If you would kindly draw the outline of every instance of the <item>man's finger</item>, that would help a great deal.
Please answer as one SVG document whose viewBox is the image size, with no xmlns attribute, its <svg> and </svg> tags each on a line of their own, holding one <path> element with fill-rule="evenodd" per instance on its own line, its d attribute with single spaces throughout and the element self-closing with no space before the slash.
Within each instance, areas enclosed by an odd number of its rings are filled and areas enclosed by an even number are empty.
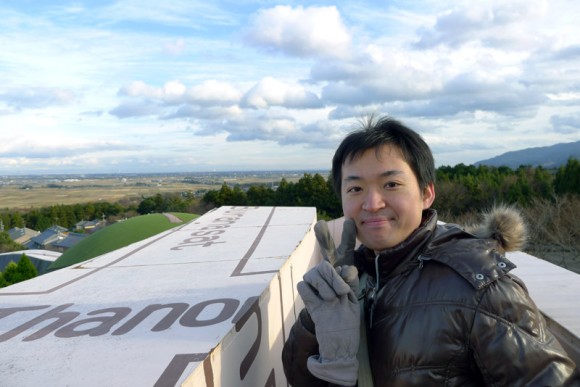
<svg viewBox="0 0 580 387">
<path fill-rule="evenodd" d="M 354 265 L 354 250 L 356 243 L 356 225 L 353 219 L 346 218 L 343 224 L 343 228 L 342 233 L 341 242 L 338 248 L 337 255 L 340 261 L 335 263 L 334 266 L 343 265 Z"/>
<path fill-rule="evenodd" d="M 320 248 L 322 254 L 324 259 L 329 262 L 334 266 L 336 259 L 336 250 L 335 246 L 334 241 L 329 231 L 328 226 L 326 221 L 321 220 L 316 223 L 314 227 L 315 235 L 319 244 Z"/>
<path fill-rule="evenodd" d="M 317 290 L 321 298 L 325 300 L 332 300 L 339 296 L 347 294 L 351 289 L 349 285 L 345 282 L 329 262 L 323 261 L 305 274 L 303 278 L 305 282 Z"/>
<path fill-rule="evenodd" d="M 336 267 L 336 270 L 339 274 L 342 279 L 349 285 L 354 294 L 357 294 L 359 286 L 359 282 L 358 271 L 356 267 L 352 265 L 345 265 Z"/>
<path fill-rule="evenodd" d="M 322 301 L 317 291 L 307 283 L 304 281 L 300 281 L 297 285 L 297 289 L 300 296 L 307 307 L 314 305 Z"/>
</svg>

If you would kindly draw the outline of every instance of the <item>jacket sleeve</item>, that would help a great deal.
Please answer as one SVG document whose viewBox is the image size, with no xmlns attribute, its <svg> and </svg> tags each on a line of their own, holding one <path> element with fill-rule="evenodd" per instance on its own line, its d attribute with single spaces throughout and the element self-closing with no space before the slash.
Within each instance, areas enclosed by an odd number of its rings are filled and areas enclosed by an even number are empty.
<svg viewBox="0 0 580 387">
<path fill-rule="evenodd" d="M 548 329 L 545 321 L 538 308 L 530 297 L 526 288 L 522 281 L 511 275 L 506 275 L 489 285 L 484 293 L 476 313 L 470 337 L 470 345 L 477 364 L 487 385 L 524 386 L 559 386 L 580 385 L 580 377 L 575 364 L 568 356 L 562 346 Z"/>
<path fill-rule="evenodd" d="M 318 354 L 318 343 L 315 334 L 315 326 L 307 310 L 303 309 L 300 313 L 298 318 L 292 327 L 282 352 L 282 360 L 285 375 L 289 384 L 294 387 L 327 387 L 331 385 L 328 382 L 318 379 L 311 374 L 307 368 L 307 359 L 312 355 Z"/>
</svg>

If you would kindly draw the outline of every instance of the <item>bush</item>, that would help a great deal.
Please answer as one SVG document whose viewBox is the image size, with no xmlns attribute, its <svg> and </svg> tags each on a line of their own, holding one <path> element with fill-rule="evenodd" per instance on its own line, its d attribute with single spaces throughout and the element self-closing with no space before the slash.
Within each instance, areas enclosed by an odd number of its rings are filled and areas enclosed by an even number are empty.
<svg viewBox="0 0 580 387">
<path fill-rule="evenodd" d="M 530 205 L 522 208 L 522 213 L 528 227 L 528 242 L 524 250 L 531 255 L 545 260 L 580 274 L 580 224 L 574 214 L 580 214 L 580 196 L 570 194 L 550 199 L 534 199 Z M 473 209 L 456 216 L 450 211 L 441 211 L 438 218 L 445 222 L 463 225 L 480 223 L 480 209 Z"/>
<path fill-rule="evenodd" d="M 39 274 L 36 268 L 25 254 L 22 254 L 17 265 L 14 261 L 9 262 L 4 271 L 4 273 L 0 272 L 0 287 L 4 287 L 36 277 Z"/>
</svg>

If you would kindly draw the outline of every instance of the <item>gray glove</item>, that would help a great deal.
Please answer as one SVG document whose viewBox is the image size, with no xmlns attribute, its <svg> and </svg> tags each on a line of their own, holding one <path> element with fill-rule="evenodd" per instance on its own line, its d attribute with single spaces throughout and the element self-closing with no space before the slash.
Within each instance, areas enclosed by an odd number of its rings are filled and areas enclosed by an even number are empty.
<svg viewBox="0 0 580 387">
<path fill-rule="evenodd" d="M 347 221 L 343 230 L 342 240 L 338 250 L 334 248 L 334 243 L 325 223 L 318 222 L 314 229 L 320 244 L 325 260 L 313 268 L 304 275 L 304 280 L 297 285 L 298 290 L 315 325 L 316 336 L 319 344 L 319 355 L 312 356 L 308 359 L 307 366 L 310 372 L 317 378 L 341 385 L 350 386 L 357 384 L 358 364 L 357 355 L 360 338 L 360 312 L 357 295 L 359 281 L 356 267 L 349 265 L 342 265 L 335 268 L 330 262 L 352 262 L 353 251 L 356 238 L 356 230 L 353 222 L 347 226 Z"/>
<path fill-rule="evenodd" d="M 355 222 L 351 219 L 345 219 L 342 232 L 341 243 L 336 250 L 334 241 L 329 231 L 326 221 L 322 220 L 318 221 L 314 227 L 315 235 L 318 241 L 324 259 L 328 261 L 334 266 L 353 265 L 354 263 L 354 250 L 356 243 L 356 227 Z"/>
</svg>

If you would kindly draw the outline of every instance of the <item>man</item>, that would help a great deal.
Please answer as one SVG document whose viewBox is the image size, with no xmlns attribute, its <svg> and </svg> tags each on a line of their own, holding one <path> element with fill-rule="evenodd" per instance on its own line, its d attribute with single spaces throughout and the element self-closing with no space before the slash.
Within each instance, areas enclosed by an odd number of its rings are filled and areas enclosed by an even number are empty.
<svg viewBox="0 0 580 387">
<path fill-rule="evenodd" d="M 285 373 L 292 386 L 352 386 L 372 377 L 375 386 L 524 386 L 556 386 L 580 384 L 576 366 L 547 328 L 544 320 L 521 281 L 509 273 L 515 266 L 503 256 L 504 251 L 520 249 L 525 239 L 525 228 L 518 212 L 503 206 L 489 213 L 485 227 L 469 233 L 455 225 L 438 225 L 436 212 L 430 208 L 435 198 L 435 167 L 430 149 L 419 135 L 399 122 L 389 118 L 370 118 L 362 129 L 349 134 L 339 146 L 333 158 L 332 173 L 334 188 L 341 199 L 345 220 L 341 245 L 336 250 L 324 223 L 319 222 L 315 230 L 326 260 L 309 271 L 298 285 L 298 290 L 306 306 L 291 331 L 282 354 Z M 359 372 L 359 358 L 368 354 L 370 371 Z M 354 252 L 355 236 L 363 244 Z M 363 321 L 359 352 L 359 329 L 361 314 Z M 362 292 L 363 311 L 359 312 L 359 296 Z"/>
</svg>

